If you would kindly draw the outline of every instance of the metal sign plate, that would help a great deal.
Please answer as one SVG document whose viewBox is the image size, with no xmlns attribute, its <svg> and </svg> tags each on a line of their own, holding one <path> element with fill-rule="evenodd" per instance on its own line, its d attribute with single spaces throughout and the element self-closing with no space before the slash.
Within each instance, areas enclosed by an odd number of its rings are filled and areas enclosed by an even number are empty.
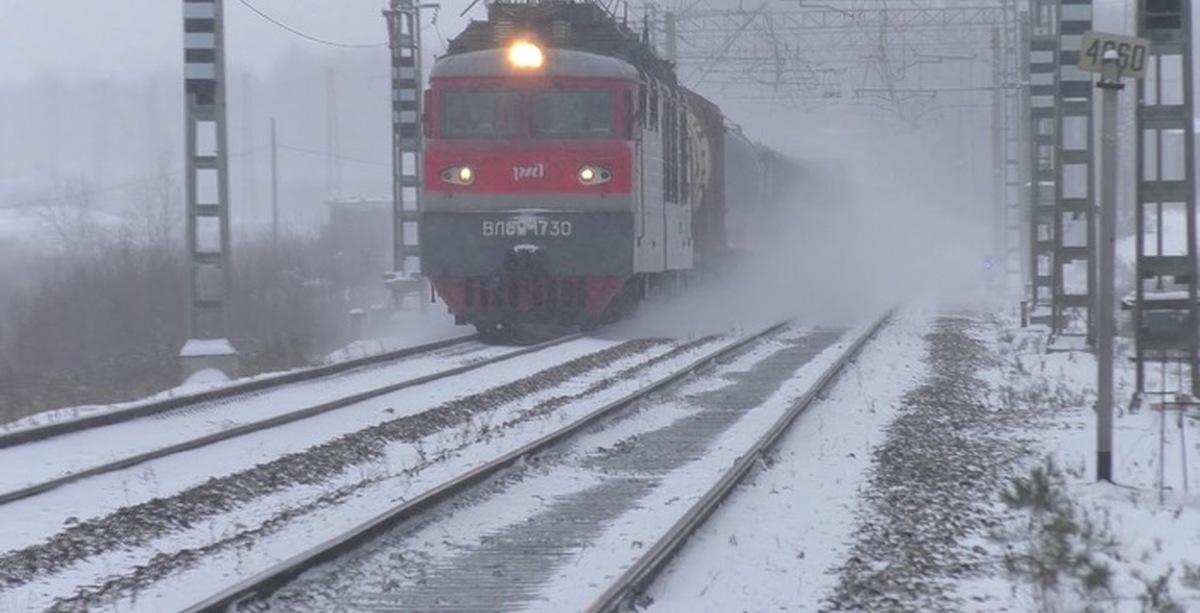
<svg viewBox="0 0 1200 613">
<path fill-rule="evenodd" d="M 1078 63 L 1078 67 L 1082 70 L 1093 72 L 1101 72 L 1104 53 L 1108 50 L 1115 50 L 1118 55 L 1118 64 L 1121 69 L 1121 76 L 1128 78 L 1140 78 L 1144 76 L 1150 55 L 1151 40 L 1144 38 L 1120 35 L 1087 30 L 1084 34 Z"/>
</svg>

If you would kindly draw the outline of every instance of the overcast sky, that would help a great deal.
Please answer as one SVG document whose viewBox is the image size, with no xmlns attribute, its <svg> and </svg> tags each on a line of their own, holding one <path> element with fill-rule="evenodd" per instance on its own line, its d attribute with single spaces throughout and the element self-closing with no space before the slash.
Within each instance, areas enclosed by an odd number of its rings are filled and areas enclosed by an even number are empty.
<svg viewBox="0 0 1200 613">
<path fill-rule="evenodd" d="M 21 82 L 45 73 L 68 77 L 87 76 L 135 78 L 162 68 L 182 70 L 182 0 L 0 0 L 0 84 Z M 318 49 L 330 47 L 302 39 L 249 10 L 247 3 L 273 18 L 308 35 L 339 43 L 359 45 L 386 42 L 386 29 L 381 11 L 387 0 L 224 0 L 226 19 L 226 46 L 229 63 L 255 70 L 266 68 L 291 47 Z M 468 0 L 448 0 L 438 20 L 438 28 L 448 36 L 457 32 L 466 19 L 458 17 Z M 437 33 L 427 26 L 427 41 L 436 43 Z M 427 10 L 426 23 L 433 12 Z"/>
<path fill-rule="evenodd" d="M 182 70 L 182 0 L 0 0 L 0 84 L 25 81 L 42 73 L 66 76 L 137 77 L 162 68 Z M 337 43 L 359 45 L 386 42 L 386 31 L 381 12 L 388 0 L 224 0 L 227 33 L 226 44 L 230 65 L 256 71 L 268 67 L 290 48 L 325 49 L 331 48 L 304 39 L 254 13 L 247 5 L 305 34 Z M 436 30 L 429 24 L 434 11 L 425 10 L 426 50 L 440 52 L 439 38 L 456 34 L 467 20 L 458 16 L 471 0 L 443 0 Z M 1097 6 L 1123 6 L 1124 0 L 1097 0 Z M 483 13 L 481 0 L 470 16 L 481 17 Z M 735 4 L 732 0 L 712 0 L 712 5 Z"/>
</svg>

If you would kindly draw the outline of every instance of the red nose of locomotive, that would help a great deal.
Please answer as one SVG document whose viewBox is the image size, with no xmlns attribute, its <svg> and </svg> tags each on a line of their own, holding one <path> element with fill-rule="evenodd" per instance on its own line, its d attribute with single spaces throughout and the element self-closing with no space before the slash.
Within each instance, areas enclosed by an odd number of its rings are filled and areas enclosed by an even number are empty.
<svg viewBox="0 0 1200 613">
<path fill-rule="evenodd" d="M 632 179 L 630 169 L 631 152 L 628 143 L 533 143 L 514 140 L 503 143 L 479 143 L 468 146 L 446 143 L 438 143 L 427 148 L 424 178 L 427 196 L 435 201 L 446 199 L 485 201 L 495 196 L 527 194 L 535 196 L 555 194 L 565 196 L 601 198 L 630 192 Z"/>
<path fill-rule="evenodd" d="M 435 68 L 427 101 L 428 136 L 424 152 L 421 246 L 422 269 L 459 322 L 481 325 L 520 323 L 585 323 L 598 319 L 634 270 L 633 142 L 628 131 L 630 90 L 637 71 L 606 74 L 620 61 L 578 52 L 548 51 L 539 75 L 513 80 L 506 50 L 498 49 L 443 58 Z"/>
</svg>

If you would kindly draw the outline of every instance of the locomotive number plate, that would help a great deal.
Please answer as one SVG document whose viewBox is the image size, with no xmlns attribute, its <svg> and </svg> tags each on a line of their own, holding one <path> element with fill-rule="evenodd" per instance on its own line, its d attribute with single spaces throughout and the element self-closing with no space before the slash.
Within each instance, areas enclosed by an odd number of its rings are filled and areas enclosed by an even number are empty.
<svg viewBox="0 0 1200 613">
<path fill-rule="evenodd" d="M 502 221 L 482 221 L 482 237 L 517 237 L 530 236 L 564 237 L 572 235 L 573 227 L 571 221 L 540 219 L 536 218 L 524 219 L 519 218 Z"/>
</svg>

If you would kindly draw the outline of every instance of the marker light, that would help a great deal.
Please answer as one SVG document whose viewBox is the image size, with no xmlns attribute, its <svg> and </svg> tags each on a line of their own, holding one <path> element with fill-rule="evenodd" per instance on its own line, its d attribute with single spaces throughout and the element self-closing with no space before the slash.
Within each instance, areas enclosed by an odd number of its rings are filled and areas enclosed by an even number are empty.
<svg viewBox="0 0 1200 613">
<path fill-rule="evenodd" d="M 474 182 L 475 178 L 474 172 L 469 166 L 461 166 L 444 169 L 439 175 L 443 181 L 456 185 L 469 186 Z"/>
<path fill-rule="evenodd" d="M 611 180 L 611 172 L 606 168 L 588 165 L 580 168 L 577 173 L 577 177 L 580 183 L 587 185 L 596 185 L 606 183 Z"/>
<path fill-rule="evenodd" d="M 544 55 L 542 49 L 532 42 L 522 40 L 512 43 L 509 48 L 507 56 L 510 63 L 514 68 L 521 69 L 536 69 L 542 67 L 544 60 Z"/>
</svg>

